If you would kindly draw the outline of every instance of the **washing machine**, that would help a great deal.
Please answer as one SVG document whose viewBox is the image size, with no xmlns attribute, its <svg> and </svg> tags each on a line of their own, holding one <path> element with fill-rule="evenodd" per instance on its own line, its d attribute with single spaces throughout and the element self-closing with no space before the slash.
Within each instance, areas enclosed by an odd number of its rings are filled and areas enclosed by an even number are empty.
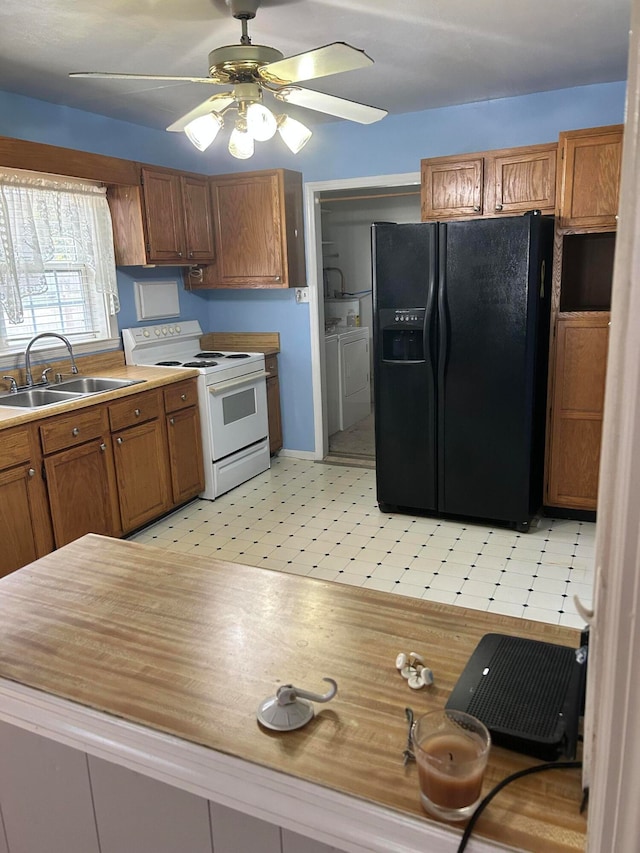
<svg viewBox="0 0 640 853">
<path fill-rule="evenodd" d="M 371 404 L 369 342 L 369 329 L 365 327 L 339 327 L 325 338 L 329 430 L 330 435 L 339 430 L 345 430 L 370 414 Z"/>
</svg>

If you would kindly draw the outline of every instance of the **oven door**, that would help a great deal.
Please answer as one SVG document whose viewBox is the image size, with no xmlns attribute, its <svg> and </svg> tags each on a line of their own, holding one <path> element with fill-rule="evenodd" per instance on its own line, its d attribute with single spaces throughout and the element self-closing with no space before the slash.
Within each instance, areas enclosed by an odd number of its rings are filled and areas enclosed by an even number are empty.
<svg viewBox="0 0 640 853">
<path fill-rule="evenodd" d="M 217 461 L 268 436 L 267 398 L 266 393 L 266 371 L 260 371 L 246 376 L 225 381 L 214 382 L 207 386 L 210 419 L 209 426 L 213 460 Z"/>
</svg>

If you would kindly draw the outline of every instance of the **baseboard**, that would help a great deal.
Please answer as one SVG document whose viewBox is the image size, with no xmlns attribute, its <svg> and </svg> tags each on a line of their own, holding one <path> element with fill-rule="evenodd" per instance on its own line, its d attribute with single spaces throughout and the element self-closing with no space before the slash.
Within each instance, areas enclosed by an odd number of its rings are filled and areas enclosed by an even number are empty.
<svg viewBox="0 0 640 853">
<path fill-rule="evenodd" d="M 282 448 L 276 455 L 279 455 L 285 457 L 303 459 L 313 461 L 316 459 L 315 451 L 291 450 Z"/>
</svg>

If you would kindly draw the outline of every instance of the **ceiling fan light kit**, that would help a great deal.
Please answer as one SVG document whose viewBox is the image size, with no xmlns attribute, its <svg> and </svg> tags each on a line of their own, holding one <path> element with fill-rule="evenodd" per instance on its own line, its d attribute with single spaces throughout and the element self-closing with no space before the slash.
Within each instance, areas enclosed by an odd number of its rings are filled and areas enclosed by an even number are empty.
<svg viewBox="0 0 640 853">
<path fill-rule="evenodd" d="M 262 102 L 265 90 L 277 100 L 363 124 L 375 122 L 387 115 L 388 111 L 292 84 L 369 66 L 374 62 L 362 51 L 343 42 L 336 42 L 286 59 L 278 49 L 263 45 L 252 45 L 248 34 L 247 21 L 253 19 L 261 0 L 226 0 L 233 16 L 242 22 L 241 44 L 215 48 L 209 55 L 209 76 L 204 78 L 98 72 L 74 72 L 71 77 L 104 77 L 126 79 L 190 82 L 232 86 L 231 90 L 211 96 L 166 128 L 171 132 L 183 132 L 197 149 L 203 152 L 210 146 L 224 125 L 223 114 L 232 109 L 238 112 L 227 148 L 234 158 L 246 159 L 254 155 L 254 141 L 262 142 L 271 139 L 277 131 L 284 142 L 294 154 L 299 152 L 312 136 L 312 132 L 301 122 L 285 114 L 275 115 Z"/>
</svg>

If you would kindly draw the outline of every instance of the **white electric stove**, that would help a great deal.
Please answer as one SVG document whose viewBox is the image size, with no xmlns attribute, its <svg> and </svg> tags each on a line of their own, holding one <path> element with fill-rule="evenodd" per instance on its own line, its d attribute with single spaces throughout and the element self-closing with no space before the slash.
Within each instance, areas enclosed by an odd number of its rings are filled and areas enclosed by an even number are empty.
<svg viewBox="0 0 640 853">
<path fill-rule="evenodd" d="M 199 342 L 203 332 L 197 320 L 170 324 L 129 328 L 122 331 L 126 363 L 131 365 L 160 366 L 181 370 L 188 368 L 198 369 L 198 397 L 202 434 L 205 469 L 205 490 L 200 497 L 212 500 L 270 467 L 266 389 L 265 355 L 253 352 L 203 351 Z"/>
</svg>

